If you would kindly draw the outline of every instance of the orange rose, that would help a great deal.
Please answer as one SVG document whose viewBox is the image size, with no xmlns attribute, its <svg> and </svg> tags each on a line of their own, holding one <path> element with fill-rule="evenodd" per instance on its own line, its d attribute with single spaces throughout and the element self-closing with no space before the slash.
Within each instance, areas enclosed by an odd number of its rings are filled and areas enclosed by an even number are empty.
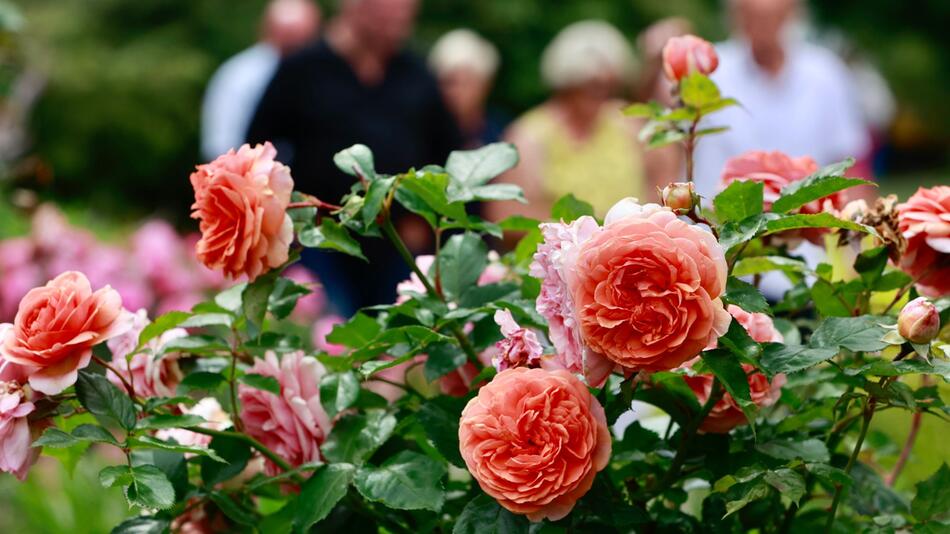
<svg viewBox="0 0 950 534">
<path fill-rule="evenodd" d="M 670 370 L 693 358 L 728 329 L 730 318 L 719 297 L 724 290 L 727 270 L 722 248 L 710 232 L 680 220 L 668 209 L 655 207 L 638 213 L 632 213 L 611 222 L 582 246 L 576 263 L 568 274 L 568 283 L 577 312 L 577 321 L 584 340 L 591 350 L 626 368 L 634 370 Z"/>
<path fill-rule="evenodd" d="M 30 290 L 21 301 L 13 324 L 0 325 L 0 356 L 15 364 L 26 366 L 29 383 L 34 390 L 49 395 L 57 394 L 75 383 L 79 369 L 87 367 L 92 355 L 92 347 L 129 330 L 133 324 L 133 316 L 123 309 L 120 294 L 108 286 L 93 292 L 87 279 L 82 273 L 71 271 L 61 274 L 44 286 Z"/>
<path fill-rule="evenodd" d="M 209 268 L 222 270 L 228 277 L 235 278 L 243 274 L 251 280 L 287 261 L 289 246 L 293 238 L 292 221 L 286 212 L 294 185 L 288 167 L 274 160 L 277 151 L 269 142 L 252 148 L 246 144 L 235 151 L 231 150 L 210 163 L 198 166 L 190 178 L 195 194 L 192 217 L 200 220 L 201 239 L 196 246 L 197 258 Z"/>
<path fill-rule="evenodd" d="M 463 410 L 459 428 L 460 450 L 468 468 L 483 490 L 511 512 L 526 515 L 531 521 L 558 520 L 566 516 L 577 501 L 590 489 L 595 475 L 607 465 L 611 450 L 611 439 L 603 408 L 580 380 L 565 370 L 551 371 L 521 367 L 506 370 L 496 375 Z"/>
</svg>

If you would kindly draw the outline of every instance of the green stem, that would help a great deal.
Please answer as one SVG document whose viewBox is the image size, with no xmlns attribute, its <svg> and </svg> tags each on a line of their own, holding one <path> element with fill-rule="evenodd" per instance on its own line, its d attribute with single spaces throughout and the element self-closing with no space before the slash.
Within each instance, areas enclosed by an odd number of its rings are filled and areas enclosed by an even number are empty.
<svg viewBox="0 0 950 534">
<path fill-rule="evenodd" d="M 428 293 L 442 301 L 445 302 L 444 298 L 428 278 L 418 267 L 412 254 L 399 236 L 388 216 L 380 224 L 382 230 L 384 234 L 392 243 L 403 260 L 420 280 Z M 462 328 L 453 322 L 450 326 L 450 330 L 471 362 L 478 362 L 478 355 Z M 438 264 L 438 257 L 436 261 Z"/>
<path fill-rule="evenodd" d="M 265 457 L 285 471 L 291 471 L 295 468 L 285 460 L 254 438 L 244 433 L 229 431 L 220 431 L 197 426 L 195 427 L 188 427 L 187 430 L 197 433 L 207 435 L 214 437 L 223 437 L 242 441 L 258 451 Z M 295 482 L 299 483 L 303 483 L 304 479 L 298 475 L 293 477 Z"/>
<path fill-rule="evenodd" d="M 872 395 L 868 400 L 865 406 L 861 429 L 856 443 L 844 471 L 849 475 L 853 467 L 860 452 L 869 428 L 875 410 L 876 400 Z M 832 532 L 832 528 L 834 524 L 837 510 L 842 496 L 842 486 L 837 484 L 833 500 L 824 532 Z"/>
<path fill-rule="evenodd" d="M 701 425 L 718 401 L 722 398 L 724 391 L 718 379 L 715 379 L 709 397 L 698 414 L 690 421 L 689 425 L 685 427 L 673 460 L 669 469 L 661 480 L 651 490 L 652 494 L 657 495 L 669 488 L 675 483 L 686 460 L 686 453 L 689 443 L 697 433 Z"/>
</svg>

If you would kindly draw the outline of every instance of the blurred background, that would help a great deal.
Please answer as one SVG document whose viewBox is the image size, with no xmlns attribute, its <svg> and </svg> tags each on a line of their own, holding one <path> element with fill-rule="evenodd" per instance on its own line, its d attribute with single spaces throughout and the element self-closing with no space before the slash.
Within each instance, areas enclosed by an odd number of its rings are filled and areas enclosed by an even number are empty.
<svg viewBox="0 0 950 534">
<path fill-rule="evenodd" d="M 267 116 L 280 117 L 280 94 L 264 94 L 280 56 L 288 57 L 326 30 L 340 43 L 406 15 L 403 26 L 393 30 L 389 47 L 406 48 L 419 61 L 399 67 L 437 82 L 444 102 L 437 111 L 452 117 L 451 148 L 471 147 L 500 138 L 513 140 L 526 155 L 538 144 L 558 140 L 531 138 L 541 121 L 534 109 L 561 110 L 570 132 L 575 117 L 592 98 L 603 102 L 644 100 L 657 96 L 661 76 L 657 68 L 658 38 L 689 31 L 717 43 L 737 33 L 730 10 L 741 4 L 763 17 L 787 0 L 431 0 L 402 5 L 416 14 L 399 12 L 399 1 L 353 0 L 284 3 L 281 10 L 269 10 L 267 0 L 0 0 L 0 322 L 11 320 L 20 295 L 65 268 L 83 268 L 95 284 L 113 283 L 127 300 L 156 313 L 189 306 L 222 284 L 195 264 L 190 251 L 196 226 L 188 217 L 192 191 L 187 177 L 196 165 L 258 133 L 285 132 L 280 126 L 253 116 L 262 97 Z M 946 38 L 950 6 L 945 0 L 897 2 L 890 0 L 801 0 L 787 32 L 832 54 L 847 78 L 843 94 L 858 123 L 861 175 L 876 178 L 884 192 L 906 197 L 919 186 L 950 182 L 950 39 Z M 0 532 L 102 532 L 126 511 L 120 500 L 96 493 L 95 468 L 47 460 L 22 486 L 9 476 L 0 476 Z M 681 172 L 661 158 L 624 159 L 634 141 L 618 155 L 599 158 L 612 149 L 608 133 L 592 137 L 587 157 L 609 162 L 611 170 L 629 165 L 641 183 L 610 185 L 611 194 L 630 185 L 652 200 L 649 185 Z M 937 421 L 923 428 L 918 452 L 900 483 L 908 487 L 931 472 L 946 452 L 937 451 Z M 602 51 L 613 76 L 606 82 L 582 68 L 585 50 L 578 42 Z M 907 423 L 881 417 L 872 436 L 882 444 L 903 442 Z M 352 64 L 360 85 L 387 83 L 389 73 L 375 74 L 370 66 Z M 394 10 L 379 20 L 353 6 L 374 4 Z M 514 177 L 530 187 L 536 177 L 570 193 L 570 184 L 555 184 L 558 176 Z M 591 19 L 608 23 L 575 27 L 559 36 L 560 31 L 576 22 Z M 240 52 L 243 66 L 217 70 Z M 306 171 L 305 147 L 297 146 L 296 162 Z M 810 97 L 819 114 L 825 94 Z M 295 71 L 280 66 L 280 76 L 293 80 Z M 386 146 L 371 146 L 385 158 Z M 225 109 L 215 115 L 215 101 Z M 214 74 L 217 90 L 208 88 Z"/>
</svg>

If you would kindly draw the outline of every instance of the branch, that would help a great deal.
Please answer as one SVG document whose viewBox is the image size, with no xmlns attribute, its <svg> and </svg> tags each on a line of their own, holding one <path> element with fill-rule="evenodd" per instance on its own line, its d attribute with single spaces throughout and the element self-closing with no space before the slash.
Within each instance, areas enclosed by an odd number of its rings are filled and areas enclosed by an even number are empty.
<svg viewBox="0 0 950 534">
<path fill-rule="evenodd" d="M 122 383 L 126 389 L 128 394 L 133 401 L 137 400 L 133 385 L 127 380 L 123 374 L 116 370 L 113 366 L 94 354 L 91 358 L 104 368 L 112 372 Z"/>
<path fill-rule="evenodd" d="M 254 438 L 244 433 L 229 431 L 222 431 L 196 426 L 185 428 L 188 430 L 200 434 L 208 435 L 214 437 L 223 437 L 242 441 L 258 451 L 268 459 L 284 471 L 292 471 L 294 468 L 285 460 Z M 303 483 L 304 479 L 298 475 L 292 477 L 296 483 Z"/>
<path fill-rule="evenodd" d="M 849 459 L 844 471 L 849 475 L 859 454 L 868 431 L 870 423 L 874 413 L 876 402 L 876 398 L 872 396 L 868 399 L 864 409 L 861 429 L 856 443 L 849 458 Z M 834 498 L 829 513 L 827 522 L 825 528 L 825 532 L 832 532 L 837 510 L 843 493 L 841 484 L 836 484 Z"/>
</svg>

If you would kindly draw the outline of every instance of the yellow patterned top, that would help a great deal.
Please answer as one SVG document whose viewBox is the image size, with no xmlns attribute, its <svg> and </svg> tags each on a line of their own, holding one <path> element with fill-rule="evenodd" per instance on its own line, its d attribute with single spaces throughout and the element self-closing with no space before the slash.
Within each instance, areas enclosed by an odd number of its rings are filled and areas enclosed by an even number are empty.
<svg viewBox="0 0 950 534">
<path fill-rule="evenodd" d="M 625 122 L 631 120 L 623 115 L 619 106 L 604 106 L 589 137 L 581 141 L 576 139 L 562 122 L 558 120 L 551 106 L 541 105 L 527 112 L 518 120 L 515 126 L 524 135 L 534 139 L 541 151 L 542 171 L 541 181 L 550 203 L 569 193 L 592 204 L 597 215 L 602 217 L 617 200 L 630 196 L 644 198 L 646 182 L 641 152 L 632 125 Z"/>
</svg>

